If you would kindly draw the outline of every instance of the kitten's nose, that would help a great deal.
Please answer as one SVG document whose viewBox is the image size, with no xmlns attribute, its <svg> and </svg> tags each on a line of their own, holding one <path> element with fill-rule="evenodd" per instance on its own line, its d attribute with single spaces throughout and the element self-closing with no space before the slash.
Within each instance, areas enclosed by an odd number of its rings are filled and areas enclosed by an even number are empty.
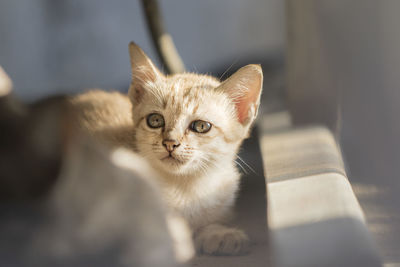
<svg viewBox="0 0 400 267">
<path fill-rule="evenodd" d="M 172 152 L 175 148 L 179 146 L 181 144 L 176 140 L 163 140 L 162 145 L 163 143 L 163 145 L 166 149 L 168 152 Z"/>
</svg>

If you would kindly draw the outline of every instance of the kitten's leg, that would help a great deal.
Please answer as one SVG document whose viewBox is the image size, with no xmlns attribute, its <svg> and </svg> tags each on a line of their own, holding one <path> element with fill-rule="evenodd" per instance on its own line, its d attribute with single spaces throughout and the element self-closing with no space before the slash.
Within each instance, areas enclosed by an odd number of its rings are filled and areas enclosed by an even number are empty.
<svg viewBox="0 0 400 267">
<path fill-rule="evenodd" d="M 248 252 L 249 240 L 246 234 L 241 230 L 235 228 L 231 228 L 218 224 L 210 224 L 200 229 L 195 233 L 194 240 L 197 250 L 201 252 L 206 254 L 223 255 L 234 255 L 243 254 Z"/>
</svg>

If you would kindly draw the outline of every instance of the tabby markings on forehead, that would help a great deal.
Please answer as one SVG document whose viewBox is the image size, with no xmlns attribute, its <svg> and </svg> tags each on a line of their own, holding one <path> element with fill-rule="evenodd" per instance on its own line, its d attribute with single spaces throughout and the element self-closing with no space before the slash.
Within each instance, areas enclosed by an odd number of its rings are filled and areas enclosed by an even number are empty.
<svg viewBox="0 0 400 267">
<path fill-rule="evenodd" d="M 199 106 L 197 103 L 193 109 L 193 114 L 196 114 L 198 110 Z"/>
<path fill-rule="evenodd" d="M 176 101 L 175 98 L 175 96 L 172 96 L 171 99 L 171 105 L 174 106 Z"/>
<path fill-rule="evenodd" d="M 183 88 L 184 92 L 183 96 L 184 98 L 189 97 L 190 93 L 191 93 L 191 89 L 193 88 L 189 87 L 184 89 Z"/>
<path fill-rule="evenodd" d="M 215 87 L 209 84 L 203 84 L 199 85 L 191 86 L 183 88 L 184 92 L 185 92 L 183 96 L 186 97 L 192 92 L 196 91 L 207 90 L 211 90 L 215 88 Z"/>
</svg>

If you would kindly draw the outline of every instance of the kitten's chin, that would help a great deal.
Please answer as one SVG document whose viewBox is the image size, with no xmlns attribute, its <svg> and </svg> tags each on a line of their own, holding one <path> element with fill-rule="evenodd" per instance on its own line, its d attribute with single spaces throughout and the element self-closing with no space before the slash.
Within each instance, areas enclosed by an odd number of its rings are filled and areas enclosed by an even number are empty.
<svg viewBox="0 0 400 267">
<path fill-rule="evenodd" d="M 158 160 L 159 166 L 159 168 L 160 168 L 165 172 L 173 174 L 181 174 L 185 173 L 186 168 L 187 170 L 188 161 L 184 161 L 171 156 L 167 156 Z"/>
<path fill-rule="evenodd" d="M 167 157 L 162 158 L 161 161 L 162 162 L 166 165 L 169 166 L 178 166 L 178 167 L 183 165 L 186 163 L 176 158 L 169 156 L 165 156 Z"/>
</svg>

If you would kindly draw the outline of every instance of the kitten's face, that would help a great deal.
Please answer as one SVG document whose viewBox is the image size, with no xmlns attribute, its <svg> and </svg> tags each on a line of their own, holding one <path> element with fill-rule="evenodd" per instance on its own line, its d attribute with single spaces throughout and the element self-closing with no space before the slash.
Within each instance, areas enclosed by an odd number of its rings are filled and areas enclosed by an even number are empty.
<svg viewBox="0 0 400 267">
<path fill-rule="evenodd" d="M 229 162 L 233 160 L 236 154 L 238 147 L 247 134 L 257 112 L 262 83 L 262 76 L 261 67 L 254 65 L 249 65 L 241 69 L 222 83 L 210 76 L 194 74 L 179 74 L 167 77 L 158 71 L 140 48 L 131 43 L 130 48 L 132 71 L 132 82 L 129 92 L 133 107 L 133 118 L 136 130 L 135 134 L 137 150 L 156 167 L 168 173 L 179 174 L 188 174 L 206 170 L 210 167 L 224 168 L 218 162 Z"/>
<path fill-rule="evenodd" d="M 133 113 L 136 129 L 137 150 L 155 165 L 167 172 L 182 174 L 195 172 L 209 167 L 215 163 L 218 158 L 233 157 L 242 138 L 239 132 L 240 126 L 235 117 L 235 108 L 227 96 L 215 90 L 221 84 L 216 80 L 210 77 L 191 74 L 182 74 L 160 80 L 152 84 L 147 84 L 146 92 L 143 96 L 139 105 L 137 105 Z"/>
</svg>

